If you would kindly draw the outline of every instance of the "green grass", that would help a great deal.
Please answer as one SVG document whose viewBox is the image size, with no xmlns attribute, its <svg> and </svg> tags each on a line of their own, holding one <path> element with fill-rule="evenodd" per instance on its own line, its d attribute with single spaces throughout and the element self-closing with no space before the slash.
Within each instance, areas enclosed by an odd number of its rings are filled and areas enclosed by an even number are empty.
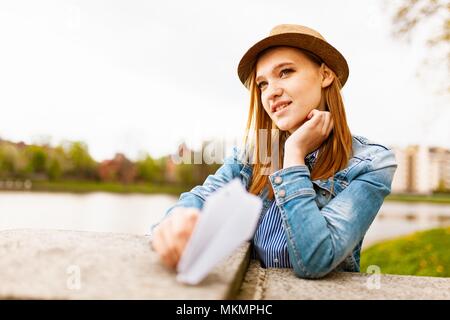
<svg viewBox="0 0 450 320">
<path fill-rule="evenodd" d="M 386 199 L 388 201 L 415 202 L 424 202 L 442 204 L 450 204 L 450 193 L 441 193 L 443 194 L 423 195 L 419 195 L 397 194 L 393 194 L 389 195 Z"/>
<path fill-rule="evenodd" d="M 368 248 L 361 253 L 361 271 L 364 273 L 369 265 L 378 265 L 381 269 L 381 273 L 390 274 L 406 275 L 425 276 L 450 277 L 450 227 L 429 230 L 415 233 L 395 239 L 376 244 Z"/>
<path fill-rule="evenodd" d="M 65 192 L 82 193 L 96 192 L 100 191 L 104 192 L 121 193 L 126 194 L 131 193 L 154 194 L 158 193 L 171 194 L 177 196 L 181 193 L 190 189 L 188 187 L 167 185 L 135 184 L 128 185 L 117 183 L 92 182 L 86 181 L 70 181 L 58 182 L 38 181 L 34 181 L 32 185 L 31 191 Z"/>
</svg>

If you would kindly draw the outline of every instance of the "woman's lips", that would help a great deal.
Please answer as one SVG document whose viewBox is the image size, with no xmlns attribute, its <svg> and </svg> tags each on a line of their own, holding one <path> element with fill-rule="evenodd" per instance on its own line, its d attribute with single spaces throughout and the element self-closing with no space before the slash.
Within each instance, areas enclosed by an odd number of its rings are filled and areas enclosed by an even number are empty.
<svg viewBox="0 0 450 320">
<path fill-rule="evenodd" d="M 288 108 L 291 103 L 290 101 L 288 104 L 283 107 L 277 109 L 274 113 L 274 115 L 278 115 L 277 116 L 281 114 Z"/>
</svg>

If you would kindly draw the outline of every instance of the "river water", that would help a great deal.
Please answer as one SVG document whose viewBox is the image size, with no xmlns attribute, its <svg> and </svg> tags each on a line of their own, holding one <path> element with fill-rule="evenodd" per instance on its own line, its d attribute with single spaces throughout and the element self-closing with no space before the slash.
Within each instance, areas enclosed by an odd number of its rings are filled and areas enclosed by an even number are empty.
<svg viewBox="0 0 450 320">
<path fill-rule="evenodd" d="M 18 192 L 12 191 L 8 192 L 0 192 L 0 230 L 28 228 L 35 229 L 53 229 L 142 234 L 148 234 L 151 225 L 161 219 L 168 207 L 175 203 L 177 198 L 167 195 L 127 195 L 98 192 L 85 194 Z M 439 205 L 422 203 L 418 204 L 395 202 L 385 202 L 365 237 L 364 248 L 379 241 L 410 233 L 415 231 L 450 225 L 450 205 Z"/>
</svg>

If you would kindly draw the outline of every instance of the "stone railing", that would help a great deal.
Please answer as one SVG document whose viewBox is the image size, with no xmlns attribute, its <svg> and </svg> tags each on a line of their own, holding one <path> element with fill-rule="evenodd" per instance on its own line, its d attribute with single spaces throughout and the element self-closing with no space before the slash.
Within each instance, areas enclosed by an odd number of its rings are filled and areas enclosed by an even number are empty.
<svg viewBox="0 0 450 320">
<path fill-rule="evenodd" d="M 333 273 L 321 280 L 306 280 L 297 278 L 290 269 L 261 269 L 256 261 L 250 261 L 249 248 L 248 244 L 244 245 L 228 259 L 218 266 L 197 286 L 184 285 L 177 282 L 173 271 L 167 269 L 161 265 L 155 253 L 149 248 L 149 239 L 143 236 L 120 234 L 68 231 L 40 230 L 9 230 L 0 232 L 0 299 L 199 299 L 253 299 L 257 300 L 270 299 L 450 299 L 450 278 L 441 278 L 352 273 Z"/>
</svg>

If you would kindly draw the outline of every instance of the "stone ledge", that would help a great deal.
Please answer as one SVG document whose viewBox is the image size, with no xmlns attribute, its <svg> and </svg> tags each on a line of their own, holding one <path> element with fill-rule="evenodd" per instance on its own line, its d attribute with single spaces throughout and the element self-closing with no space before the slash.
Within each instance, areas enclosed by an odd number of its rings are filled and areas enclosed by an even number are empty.
<svg viewBox="0 0 450 320">
<path fill-rule="evenodd" d="M 381 275 L 344 272 L 334 272 L 321 279 L 313 280 L 308 280 L 297 278 L 292 269 L 261 269 L 259 262 L 252 260 L 238 295 L 238 299 L 279 300 L 317 300 L 370 300 L 381 299 L 396 300 L 411 299 L 415 300 L 424 299 L 436 300 L 434 299 L 450 300 L 450 278 L 407 276 L 379 274 Z"/>
<path fill-rule="evenodd" d="M 216 267 L 199 286 L 189 286 L 178 283 L 175 279 L 175 272 L 169 270 L 159 263 L 156 253 L 150 249 L 148 237 L 124 234 L 45 230 L 10 230 L 0 232 L 0 299 L 179 299 L 216 300 L 237 298 L 250 300 L 283 299 L 450 299 L 450 278 L 419 277 L 411 276 L 379 275 L 379 289 L 374 274 L 350 273 L 332 273 L 323 279 L 313 280 L 300 279 L 289 269 L 262 269 L 257 261 L 249 261 L 249 243 L 244 245 L 221 264 Z M 80 288 L 74 288 L 74 280 L 78 269 L 80 276 Z"/>
<path fill-rule="evenodd" d="M 236 296 L 248 265 L 248 243 L 243 246 L 225 262 L 218 266 L 197 286 L 189 286 L 178 283 L 175 279 L 175 272 L 167 269 L 159 263 L 157 255 L 149 248 L 149 239 L 144 236 L 122 234 L 68 231 L 42 230 L 9 230 L 0 232 L 0 299 L 200 299 L 229 299 Z M 80 275 L 78 283 L 76 279 L 78 273 Z"/>
</svg>

